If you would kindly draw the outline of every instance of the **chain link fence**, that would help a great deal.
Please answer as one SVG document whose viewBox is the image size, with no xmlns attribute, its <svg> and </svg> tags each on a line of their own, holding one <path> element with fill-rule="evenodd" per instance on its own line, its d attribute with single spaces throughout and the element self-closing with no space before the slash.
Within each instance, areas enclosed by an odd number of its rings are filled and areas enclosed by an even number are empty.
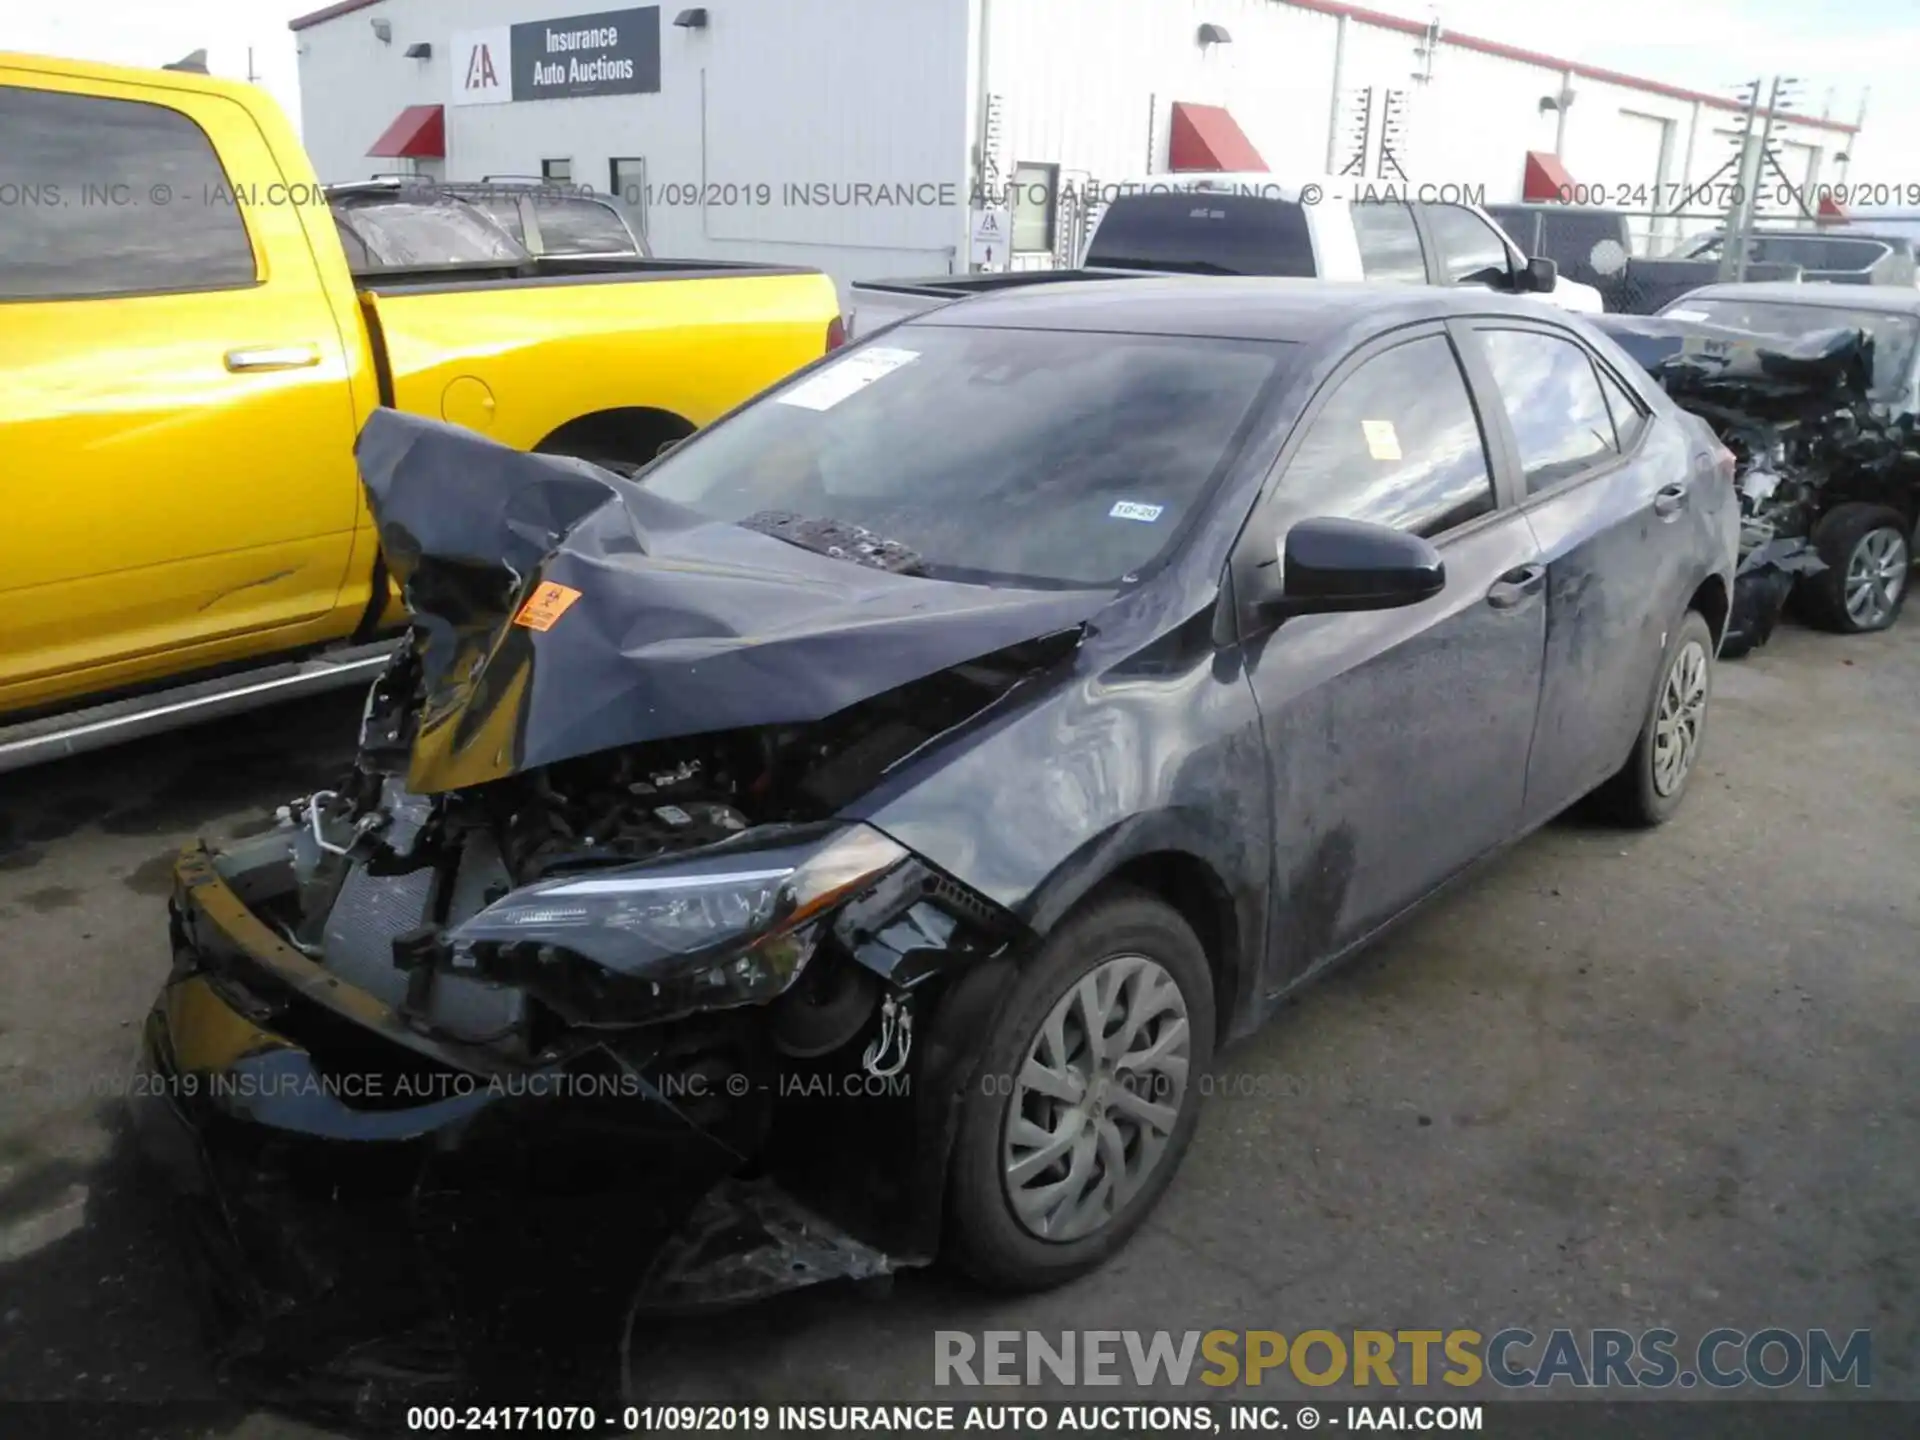
<svg viewBox="0 0 1920 1440">
<path fill-rule="evenodd" d="M 1713 212 L 1639 211 L 1549 204 L 1493 205 L 1487 209 L 1525 254 L 1551 259 L 1565 278 L 1597 289 L 1609 313 L 1652 314 L 1693 289 L 1721 279 L 1719 253 L 1710 243 L 1725 217 Z M 1803 265 L 1749 261 L 1744 278 L 1750 281 L 1798 281 L 1804 278 Z"/>
</svg>

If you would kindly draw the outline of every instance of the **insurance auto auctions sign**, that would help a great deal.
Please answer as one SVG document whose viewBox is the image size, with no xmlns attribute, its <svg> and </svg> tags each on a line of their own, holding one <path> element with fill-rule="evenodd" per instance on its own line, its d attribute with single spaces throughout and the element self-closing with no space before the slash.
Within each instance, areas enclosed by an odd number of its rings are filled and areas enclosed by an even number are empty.
<svg viewBox="0 0 1920 1440">
<path fill-rule="evenodd" d="M 655 92 L 660 91 L 660 10 L 658 6 L 547 19 L 456 33 L 453 45 L 453 103 L 465 105 Z"/>
</svg>

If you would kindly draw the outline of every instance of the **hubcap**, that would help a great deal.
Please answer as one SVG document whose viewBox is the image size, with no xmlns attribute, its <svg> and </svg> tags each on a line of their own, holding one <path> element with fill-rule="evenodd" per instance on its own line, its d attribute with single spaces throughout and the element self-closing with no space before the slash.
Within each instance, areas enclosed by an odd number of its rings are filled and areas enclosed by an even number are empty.
<svg viewBox="0 0 1920 1440">
<path fill-rule="evenodd" d="M 1187 1092 L 1191 1040 L 1186 1002 L 1168 970 L 1142 955 L 1125 955 L 1105 961 L 1075 983 L 1052 1008 L 1038 1032 L 1015 1080 L 1004 1127 L 1003 1162 L 1006 1194 L 1017 1219 L 1032 1235 L 1058 1243 L 1079 1239 L 1100 1229 L 1124 1208 L 1162 1160 Z"/>
<path fill-rule="evenodd" d="M 1845 578 L 1845 600 L 1850 619 L 1861 628 L 1877 628 L 1889 623 L 1908 579 L 1909 555 L 1905 537 L 1896 529 L 1884 527 L 1869 532 L 1861 538 L 1850 557 Z"/>
<path fill-rule="evenodd" d="M 1663 686 L 1655 724 L 1652 770 L 1655 789 L 1663 798 L 1673 796 L 1685 782 L 1698 748 L 1708 697 L 1708 657 L 1703 645 L 1690 640 L 1676 657 Z"/>
</svg>

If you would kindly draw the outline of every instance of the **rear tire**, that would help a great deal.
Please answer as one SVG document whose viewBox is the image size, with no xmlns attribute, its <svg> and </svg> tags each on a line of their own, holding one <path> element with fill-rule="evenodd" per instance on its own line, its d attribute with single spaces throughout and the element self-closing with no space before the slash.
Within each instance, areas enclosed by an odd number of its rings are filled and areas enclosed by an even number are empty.
<svg viewBox="0 0 1920 1440">
<path fill-rule="evenodd" d="M 1710 706 L 1715 645 L 1710 627 L 1701 614 L 1690 610 L 1670 637 L 1643 726 L 1626 765 L 1595 794 L 1603 810 L 1618 823 L 1649 829 L 1667 822 L 1679 809 L 1705 737 Z"/>
<path fill-rule="evenodd" d="M 1215 1017 L 1213 987 L 1205 955 L 1190 926 L 1164 902 L 1131 888 L 1117 888 L 1056 928 L 1019 980 L 963 1104 L 949 1182 L 947 1258 L 978 1281 L 1006 1291 L 1037 1291 L 1057 1286 L 1094 1269 L 1125 1243 L 1162 1197 L 1190 1144 L 1200 1108 L 1202 1078 L 1212 1058 Z"/>
<path fill-rule="evenodd" d="M 1889 628 L 1897 619 L 1910 588 L 1912 553 L 1907 522 L 1899 512 L 1886 506 L 1854 502 L 1837 506 L 1816 525 L 1812 539 L 1828 569 L 1802 579 L 1799 592 L 1808 618 L 1823 628 L 1838 633 L 1868 633 Z"/>
</svg>

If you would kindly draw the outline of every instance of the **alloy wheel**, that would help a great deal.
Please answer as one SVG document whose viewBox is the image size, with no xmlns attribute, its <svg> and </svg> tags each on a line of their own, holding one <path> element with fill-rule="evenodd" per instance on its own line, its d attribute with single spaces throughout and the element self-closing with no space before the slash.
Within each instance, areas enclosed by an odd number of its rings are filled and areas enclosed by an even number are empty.
<svg viewBox="0 0 1920 1440">
<path fill-rule="evenodd" d="M 1905 537 L 1896 529 L 1884 526 L 1865 533 L 1856 545 L 1848 561 L 1844 589 L 1847 611 L 1854 625 L 1863 630 L 1880 628 L 1890 622 L 1908 579 L 1910 558 Z"/>
<path fill-rule="evenodd" d="M 1693 764 L 1702 731 L 1708 699 L 1709 658 L 1703 645 L 1690 640 L 1675 657 L 1664 683 L 1655 722 L 1652 767 L 1655 790 L 1663 797 L 1672 797 L 1683 786 Z"/>
<path fill-rule="evenodd" d="M 1186 1098 L 1192 1039 L 1186 1001 L 1178 985 L 1163 965 L 1132 953 L 1108 959 L 1077 980 L 1054 1005 L 1036 1034 L 1014 1083 L 1004 1125 L 1003 1160 L 1005 1190 L 1014 1215 L 1029 1233 L 1052 1242 L 1069 1242 L 1094 1233 L 1120 1213 L 1162 1161 Z"/>
</svg>

